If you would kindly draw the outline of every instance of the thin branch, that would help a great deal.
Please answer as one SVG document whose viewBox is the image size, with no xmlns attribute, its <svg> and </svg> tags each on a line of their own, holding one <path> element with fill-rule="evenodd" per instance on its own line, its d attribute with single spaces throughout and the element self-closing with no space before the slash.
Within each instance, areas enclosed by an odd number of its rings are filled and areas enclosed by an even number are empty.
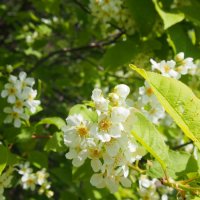
<svg viewBox="0 0 200 200">
<path fill-rule="evenodd" d="M 79 6 L 82 10 L 89 14 L 91 14 L 91 13 L 88 8 L 83 5 L 82 3 L 77 0 L 72 1 Z"/>
<path fill-rule="evenodd" d="M 48 139 L 53 137 L 50 135 L 32 135 L 32 138 L 35 139 Z"/>
<path fill-rule="evenodd" d="M 186 146 L 190 144 L 193 144 L 193 141 L 192 141 L 185 143 L 174 147 L 171 149 L 176 150 Z"/>
<path fill-rule="evenodd" d="M 87 45 L 79 47 L 71 48 L 64 48 L 60 50 L 54 51 L 45 56 L 36 62 L 36 64 L 31 68 L 30 69 L 27 73 L 29 74 L 31 73 L 38 68 L 41 64 L 45 62 L 49 59 L 56 55 L 70 53 L 74 52 L 87 50 L 94 49 L 103 48 L 103 47 L 111 44 L 117 41 L 124 33 L 125 32 L 121 32 L 117 34 L 112 38 L 112 39 L 108 41 L 104 40 L 97 42 L 93 42 Z"/>
</svg>

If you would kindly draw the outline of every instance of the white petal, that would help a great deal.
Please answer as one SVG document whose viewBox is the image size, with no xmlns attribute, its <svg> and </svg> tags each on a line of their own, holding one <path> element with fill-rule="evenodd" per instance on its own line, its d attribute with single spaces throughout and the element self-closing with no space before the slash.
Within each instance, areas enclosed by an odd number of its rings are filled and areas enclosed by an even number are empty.
<svg viewBox="0 0 200 200">
<path fill-rule="evenodd" d="M 111 138 L 111 136 L 107 133 L 105 133 L 101 132 L 103 133 L 98 133 L 97 136 L 97 138 L 103 142 L 109 142 Z"/>
<path fill-rule="evenodd" d="M 15 119 L 14 121 L 14 125 L 17 129 L 18 128 L 21 126 L 21 120 L 19 119 Z"/>
<path fill-rule="evenodd" d="M 103 180 L 102 174 L 93 174 L 90 180 L 90 183 L 94 186 L 98 188 L 102 188 L 106 186 L 105 185 L 104 178 Z"/>
<path fill-rule="evenodd" d="M 68 153 L 65 154 L 65 157 L 68 159 L 72 159 L 76 157 L 77 157 L 77 153 L 75 149 L 70 149 Z"/>
<path fill-rule="evenodd" d="M 128 188 L 131 187 L 131 181 L 127 178 L 122 177 L 121 176 L 120 181 L 123 186 Z"/>
<path fill-rule="evenodd" d="M 7 98 L 8 103 L 15 103 L 16 99 L 17 98 L 13 95 L 8 96 L 8 100 Z"/>
<path fill-rule="evenodd" d="M 113 193 L 114 193 L 118 191 L 119 184 L 112 178 L 110 177 L 106 177 L 105 182 L 106 180 L 106 185 L 112 194 Z"/>
<path fill-rule="evenodd" d="M 102 94 L 102 90 L 97 88 L 95 88 L 92 92 L 92 97 L 91 97 L 93 101 L 95 101 L 99 99 Z"/>
<path fill-rule="evenodd" d="M 32 86 L 36 83 L 35 82 L 34 78 L 26 78 L 26 83 L 30 86 Z"/>
<path fill-rule="evenodd" d="M 114 93 L 115 92 L 121 97 L 124 99 L 129 95 L 130 91 L 130 89 L 127 85 L 123 84 L 121 84 L 117 85 L 114 89 Z"/>
<path fill-rule="evenodd" d="M 130 112 L 129 110 L 123 107 L 114 107 L 112 110 L 111 116 L 111 120 L 116 123 L 124 122 L 127 118 L 129 116 Z"/>
<path fill-rule="evenodd" d="M 106 149 L 109 155 L 109 156 L 113 157 L 117 155 L 118 152 L 120 147 L 119 146 L 117 142 L 112 142 L 112 140 L 110 145 L 109 142 L 106 146 Z"/>
<path fill-rule="evenodd" d="M 8 97 L 8 91 L 7 90 L 3 90 L 1 93 L 1 95 L 4 99 L 7 95 Z"/>
<path fill-rule="evenodd" d="M 25 80 L 25 79 L 27 75 L 25 72 L 20 72 L 19 74 L 19 78 L 21 81 Z"/>
<path fill-rule="evenodd" d="M 114 124 L 116 125 L 112 125 L 110 129 L 110 133 L 109 131 L 111 137 L 116 138 L 117 138 L 121 137 L 122 129 L 123 128 L 121 124 Z"/>
<path fill-rule="evenodd" d="M 91 166 L 94 172 L 97 172 L 101 169 L 102 165 L 101 161 L 98 159 L 92 159 L 91 162 Z"/>
</svg>

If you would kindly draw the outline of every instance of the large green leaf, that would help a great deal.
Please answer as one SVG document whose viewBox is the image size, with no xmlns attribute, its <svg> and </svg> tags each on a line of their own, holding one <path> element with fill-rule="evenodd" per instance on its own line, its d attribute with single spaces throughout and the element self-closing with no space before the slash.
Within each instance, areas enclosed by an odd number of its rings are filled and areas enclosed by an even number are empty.
<svg viewBox="0 0 200 200">
<path fill-rule="evenodd" d="M 186 177 L 186 175 L 193 172 L 197 172 L 198 168 L 197 160 L 190 154 L 186 152 L 181 152 L 169 150 L 169 158 L 167 170 L 167 175 L 172 178 L 174 179 L 178 179 Z M 154 161 L 152 164 L 151 168 L 149 169 L 147 173 L 152 177 L 155 178 L 160 178 L 164 176 L 163 170 L 162 169 L 157 161 Z"/>
<path fill-rule="evenodd" d="M 60 129 L 65 125 L 65 121 L 61 118 L 57 117 L 48 117 L 50 118 L 45 118 L 41 120 L 41 121 L 36 124 L 36 126 L 43 124 L 50 124 L 54 125 L 59 129 Z"/>
<path fill-rule="evenodd" d="M 191 56 L 194 58 L 199 58 L 199 47 L 193 44 L 192 41 L 187 32 L 179 23 L 168 29 L 168 41 L 170 45 L 171 45 L 173 49 L 175 54 L 180 52 L 184 52 L 185 54 L 185 56 Z"/>
<path fill-rule="evenodd" d="M 138 38 L 133 38 L 135 39 L 127 39 L 126 41 L 122 41 L 118 42 L 107 50 L 104 55 L 102 61 L 102 65 L 107 67 L 109 68 L 113 68 L 113 69 L 124 64 L 126 64 L 132 60 L 135 55 L 138 51 Z"/>
<path fill-rule="evenodd" d="M 128 10 L 129 10 L 131 15 L 132 15 L 138 29 L 140 30 L 141 34 L 146 35 L 150 33 L 153 28 L 156 21 L 157 16 L 158 17 L 152 1 L 146 0 L 126 0 L 125 2 L 127 5 Z M 142 13 L 141 11 L 142 9 Z"/>
<path fill-rule="evenodd" d="M 165 170 L 167 166 L 168 156 L 168 148 L 164 141 L 164 137 L 160 134 L 152 123 L 141 113 L 137 110 L 133 108 L 132 107 L 131 112 L 131 113 L 126 123 L 126 127 L 129 127 L 133 136 L 141 145 L 145 147 L 147 151 L 155 157 L 161 165 L 164 170 Z"/>
<path fill-rule="evenodd" d="M 157 0 L 153 0 L 156 9 L 162 19 L 164 24 L 164 28 L 165 30 L 174 25 L 178 23 L 184 19 L 184 14 L 182 13 L 171 13 L 163 11 L 159 6 L 157 2 Z"/>
<path fill-rule="evenodd" d="M 152 72 L 148 72 L 143 69 L 140 69 L 133 65 L 129 66 L 138 73 L 143 77 L 144 77 L 151 87 L 154 93 L 157 97 L 161 104 L 183 131 L 187 137 L 194 141 L 195 145 L 200 149 L 200 131 L 199 133 L 200 125 L 200 101 L 194 94 L 191 89 L 181 82 L 175 79 L 162 76 L 162 75 Z"/>
<path fill-rule="evenodd" d="M 193 6 L 195 5 L 191 5 L 180 8 L 180 9 L 185 15 L 187 19 L 193 22 L 199 26 L 200 26 L 200 14 L 199 16 L 200 3 L 199 5 L 197 4 L 198 5 Z"/>
</svg>

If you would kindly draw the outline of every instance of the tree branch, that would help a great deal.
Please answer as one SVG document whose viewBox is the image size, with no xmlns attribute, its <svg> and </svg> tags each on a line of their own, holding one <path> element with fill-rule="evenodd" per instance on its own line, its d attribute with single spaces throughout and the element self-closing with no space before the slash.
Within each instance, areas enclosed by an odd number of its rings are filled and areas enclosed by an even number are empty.
<svg viewBox="0 0 200 200">
<path fill-rule="evenodd" d="M 27 73 L 29 74 L 31 73 L 38 68 L 41 64 L 45 62 L 49 59 L 56 55 L 60 54 L 73 53 L 71 52 L 83 51 L 93 49 L 103 48 L 103 47 L 111 44 L 117 41 L 124 33 L 125 32 L 121 32 L 117 34 L 110 40 L 108 41 L 103 40 L 98 42 L 93 42 L 87 45 L 79 47 L 71 48 L 65 48 L 60 50 L 54 51 L 45 56 L 36 62 L 36 63 L 33 67 L 29 69 Z"/>
</svg>

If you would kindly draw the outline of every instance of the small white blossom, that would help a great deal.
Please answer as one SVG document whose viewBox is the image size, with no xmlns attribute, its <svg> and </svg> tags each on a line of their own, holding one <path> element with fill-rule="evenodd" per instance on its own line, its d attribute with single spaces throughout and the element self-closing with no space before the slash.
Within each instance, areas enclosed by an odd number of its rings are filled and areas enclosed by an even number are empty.
<svg viewBox="0 0 200 200">
<path fill-rule="evenodd" d="M 20 72 L 18 77 L 11 75 L 10 74 L 9 79 L 8 78 L 9 83 L 5 84 L 4 89 L 1 93 L 1 97 L 5 98 L 7 97 L 7 103 L 12 104 L 12 108 L 8 107 L 4 108 L 4 112 L 8 113 L 9 114 L 4 121 L 4 123 L 10 123 L 14 122 L 14 126 L 17 128 L 21 127 L 21 122 L 29 119 L 29 116 L 26 111 L 28 110 L 32 113 L 35 113 L 37 106 L 39 106 L 40 102 L 39 100 L 35 100 L 37 94 L 37 90 L 33 90 L 33 86 L 35 82 L 34 78 L 29 78 L 25 72 Z"/>
<path fill-rule="evenodd" d="M 103 97 L 102 90 L 95 88 L 97 89 L 94 89 L 92 93 L 92 97 L 91 97 L 95 104 L 96 109 L 102 112 L 107 111 L 108 109 L 108 102 L 109 104 L 108 100 L 107 100 Z"/>
<path fill-rule="evenodd" d="M 7 107 L 3 109 L 3 111 L 8 114 L 4 121 L 4 123 L 10 123 L 14 122 L 14 126 L 17 128 L 21 127 L 21 120 L 26 120 L 24 121 L 28 120 L 28 115 L 27 115 L 24 113 L 15 111 L 13 108 Z"/>
<path fill-rule="evenodd" d="M 151 58 L 152 68 L 153 70 L 156 69 L 161 72 L 162 75 L 167 77 L 171 77 L 177 79 L 179 79 L 181 75 L 175 70 L 176 62 L 172 60 L 168 61 L 166 61 L 164 60 L 159 63 L 156 62 L 152 59 Z"/>
<path fill-rule="evenodd" d="M 16 95 L 18 94 L 18 90 L 15 85 L 11 83 L 7 83 L 6 85 L 5 83 L 5 88 L 1 93 L 1 95 L 3 98 L 8 97 L 7 101 L 9 102 L 7 103 L 11 103 L 13 104 L 16 100 Z"/>
</svg>

